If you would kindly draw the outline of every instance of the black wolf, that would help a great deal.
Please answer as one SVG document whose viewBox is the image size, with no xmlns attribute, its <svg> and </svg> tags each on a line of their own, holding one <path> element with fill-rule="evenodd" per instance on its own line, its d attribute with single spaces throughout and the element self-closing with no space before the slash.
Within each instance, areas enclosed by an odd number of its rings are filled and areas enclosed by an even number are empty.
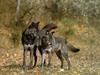
<svg viewBox="0 0 100 75">
<path fill-rule="evenodd" d="M 40 45 L 39 44 L 38 48 L 42 56 L 42 60 L 43 59 L 44 57 L 44 50 L 43 50 L 46 46 L 45 47 L 46 43 L 42 43 L 43 38 L 47 32 L 51 32 L 50 31 L 57 28 L 57 25 L 52 23 L 50 23 L 46 25 L 40 30 L 39 30 L 38 34 L 39 38 L 37 39 L 40 41 L 38 41 Z M 43 62 L 41 62 L 41 67 L 42 65 L 42 68 L 45 63 L 45 59 L 41 61 Z"/>
<path fill-rule="evenodd" d="M 36 65 L 37 59 L 36 51 L 37 47 L 37 41 L 36 41 L 38 30 L 39 32 L 38 24 L 39 26 L 39 22 L 35 23 L 36 22 L 32 22 L 30 26 L 24 30 L 22 34 L 22 38 L 21 39 L 24 50 L 23 55 L 23 66 L 25 70 L 26 68 L 26 59 L 27 51 L 30 51 L 30 63 L 28 68 L 32 68 L 33 66 L 33 54 L 35 59 L 34 67 Z"/>
<path fill-rule="evenodd" d="M 48 63 L 49 61 L 48 65 L 52 64 L 51 63 L 51 53 L 54 52 L 55 52 L 59 59 L 60 59 L 61 63 L 61 68 L 63 68 L 63 62 L 64 58 L 65 58 L 68 64 L 68 69 L 70 69 L 70 64 L 71 66 L 70 61 L 68 57 L 68 50 L 71 50 L 73 52 L 77 52 L 81 50 L 77 48 L 76 48 L 71 44 L 64 39 L 62 38 L 53 36 L 54 31 L 52 34 L 52 32 L 48 32 L 48 31 L 43 35 L 42 36 L 41 41 L 42 45 L 41 43 L 42 49 L 43 50 L 42 53 L 43 53 L 42 56 L 42 62 L 41 63 L 43 68 L 44 59 L 45 61 L 45 55 L 47 51 L 48 53 L 49 58 L 47 59 L 49 59 Z"/>
</svg>

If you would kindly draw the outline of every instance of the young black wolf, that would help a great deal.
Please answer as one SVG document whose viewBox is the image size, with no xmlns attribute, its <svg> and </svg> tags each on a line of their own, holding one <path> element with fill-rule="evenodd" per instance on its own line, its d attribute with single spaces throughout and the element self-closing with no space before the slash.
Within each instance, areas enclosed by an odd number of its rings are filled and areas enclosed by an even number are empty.
<svg viewBox="0 0 100 75">
<path fill-rule="evenodd" d="M 66 41 L 65 39 L 58 37 L 53 36 L 53 33 L 51 33 L 47 31 L 48 32 L 44 35 L 43 36 L 41 39 L 42 45 L 43 50 L 42 48 L 43 52 L 42 56 L 43 54 L 42 59 L 42 65 L 43 65 L 45 58 L 45 54 L 47 50 L 48 54 L 49 57 L 48 60 L 49 60 L 48 63 L 49 61 L 48 65 L 52 64 L 51 63 L 51 53 L 54 52 L 55 52 L 59 59 L 60 59 L 61 63 L 61 68 L 63 68 L 63 62 L 64 58 L 65 58 L 68 64 L 68 69 L 70 69 L 70 64 L 71 66 L 70 61 L 68 57 L 68 50 L 71 50 L 73 52 L 77 52 L 81 49 L 76 48 L 71 44 Z"/>
</svg>

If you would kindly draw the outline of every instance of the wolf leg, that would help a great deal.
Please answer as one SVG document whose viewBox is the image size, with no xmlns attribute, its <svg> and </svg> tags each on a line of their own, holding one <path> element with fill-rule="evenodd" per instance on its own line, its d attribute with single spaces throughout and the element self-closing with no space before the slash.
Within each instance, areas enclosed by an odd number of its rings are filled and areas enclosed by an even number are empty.
<svg viewBox="0 0 100 75">
<path fill-rule="evenodd" d="M 43 53 L 41 46 L 38 47 L 38 48 L 41 55 L 42 57 Z M 46 65 L 46 60 L 44 58 L 44 65 Z"/>
<path fill-rule="evenodd" d="M 26 69 L 26 60 L 27 54 L 27 50 L 28 49 L 24 48 L 23 57 L 23 68 Z"/>
<path fill-rule="evenodd" d="M 45 56 L 45 51 L 43 50 L 42 58 L 41 63 L 41 67 L 43 70 L 44 66 Z"/>
<path fill-rule="evenodd" d="M 61 53 L 61 50 L 59 50 L 56 52 L 56 56 L 57 55 L 61 62 L 61 68 L 63 68 L 63 62 L 64 60 Z"/>
<path fill-rule="evenodd" d="M 66 53 L 63 53 L 63 55 L 66 60 L 68 64 L 68 70 L 70 70 L 71 63 L 70 62 L 69 58 L 68 57 L 68 53 L 64 52 Z"/>
<path fill-rule="evenodd" d="M 37 57 L 36 52 L 36 48 L 35 46 L 33 53 L 35 62 L 34 60 L 34 66 L 32 67 L 35 67 L 37 62 Z"/>
<path fill-rule="evenodd" d="M 49 52 L 48 55 L 48 66 L 51 66 L 51 52 Z"/>
<path fill-rule="evenodd" d="M 31 48 L 30 51 L 30 63 L 28 69 L 32 69 L 33 63 L 33 48 Z"/>
</svg>

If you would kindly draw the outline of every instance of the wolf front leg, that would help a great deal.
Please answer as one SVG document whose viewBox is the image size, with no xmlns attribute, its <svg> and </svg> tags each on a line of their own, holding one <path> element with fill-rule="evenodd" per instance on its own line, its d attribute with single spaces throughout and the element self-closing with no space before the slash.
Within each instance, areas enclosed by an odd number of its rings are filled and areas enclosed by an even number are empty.
<svg viewBox="0 0 100 75">
<path fill-rule="evenodd" d="M 42 52 L 42 56 L 41 65 L 42 71 L 44 67 L 45 55 L 46 53 L 44 49 Z"/>
<path fill-rule="evenodd" d="M 35 62 L 34 60 L 34 66 L 32 67 L 35 67 L 37 63 L 37 57 L 36 50 L 37 52 L 37 47 L 35 45 L 33 53 L 34 58 Z"/>
<path fill-rule="evenodd" d="M 48 50 L 48 66 L 51 66 L 51 54 L 52 48 L 51 46 Z"/>
<path fill-rule="evenodd" d="M 48 67 L 51 66 L 51 52 L 49 52 L 48 55 Z"/>
<path fill-rule="evenodd" d="M 33 49 L 31 49 L 30 52 L 30 63 L 28 69 L 32 69 L 33 67 Z"/>
<path fill-rule="evenodd" d="M 23 57 L 23 69 L 27 70 L 26 69 L 27 67 L 26 64 L 26 60 L 27 54 L 27 50 L 28 49 L 24 48 Z"/>
</svg>

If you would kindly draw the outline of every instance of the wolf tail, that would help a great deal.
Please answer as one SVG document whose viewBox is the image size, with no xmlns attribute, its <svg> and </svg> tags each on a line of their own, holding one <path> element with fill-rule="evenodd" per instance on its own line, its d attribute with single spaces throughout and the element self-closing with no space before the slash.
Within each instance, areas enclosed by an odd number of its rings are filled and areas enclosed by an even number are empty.
<svg viewBox="0 0 100 75">
<path fill-rule="evenodd" d="M 74 49 L 71 49 L 72 52 L 79 52 L 81 50 L 78 48 Z"/>
<path fill-rule="evenodd" d="M 80 49 L 75 47 L 71 44 L 67 43 L 67 47 L 68 47 L 70 51 L 75 52 L 79 52 L 80 50 Z"/>
</svg>

